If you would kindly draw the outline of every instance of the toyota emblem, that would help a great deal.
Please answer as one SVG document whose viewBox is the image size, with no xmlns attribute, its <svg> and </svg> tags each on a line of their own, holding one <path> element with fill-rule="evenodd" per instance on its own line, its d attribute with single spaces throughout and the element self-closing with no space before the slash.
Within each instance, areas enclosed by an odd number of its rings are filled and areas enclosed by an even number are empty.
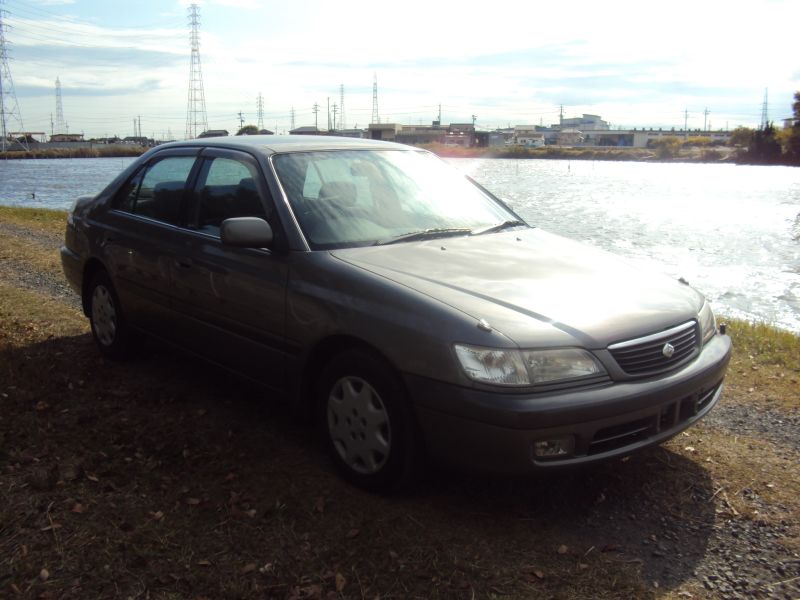
<svg viewBox="0 0 800 600">
<path fill-rule="evenodd" d="M 675 351 L 675 349 L 673 345 L 669 343 L 667 343 L 663 346 L 662 350 L 662 354 L 667 358 L 671 358 L 673 355 Z"/>
</svg>

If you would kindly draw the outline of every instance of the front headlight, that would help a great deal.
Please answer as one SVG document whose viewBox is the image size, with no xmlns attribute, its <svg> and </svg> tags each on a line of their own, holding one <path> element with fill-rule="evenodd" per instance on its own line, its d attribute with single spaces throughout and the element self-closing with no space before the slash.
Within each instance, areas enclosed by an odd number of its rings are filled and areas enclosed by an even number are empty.
<svg viewBox="0 0 800 600">
<path fill-rule="evenodd" d="M 583 349 L 569 348 L 550 350 L 533 350 L 523 351 L 523 356 L 533 384 L 545 383 L 576 379 L 604 374 L 605 370 L 593 355 Z"/>
<path fill-rule="evenodd" d="M 508 386 L 523 386 L 574 380 L 605 374 L 605 370 L 593 355 L 585 350 L 574 348 L 566 348 L 547 350 L 522 350 L 486 348 L 456 344 L 455 351 L 459 361 L 467 376 L 476 381 L 490 384 Z"/>
<path fill-rule="evenodd" d="M 700 325 L 703 344 L 704 344 L 713 337 L 716 332 L 717 328 L 716 320 L 708 302 L 706 300 L 698 315 L 698 320 Z"/>
</svg>

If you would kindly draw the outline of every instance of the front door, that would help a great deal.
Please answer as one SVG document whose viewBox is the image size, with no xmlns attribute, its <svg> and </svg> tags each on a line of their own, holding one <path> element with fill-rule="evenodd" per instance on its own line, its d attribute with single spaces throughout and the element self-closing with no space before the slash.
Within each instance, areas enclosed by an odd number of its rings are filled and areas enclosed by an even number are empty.
<svg viewBox="0 0 800 600">
<path fill-rule="evenodd" d="M 182 257 L 172 267 L 176 310 L 188 317 L 184 334 L 206 357 L 276 389 L 284 388 L 286 359 L 285 336 L 285 298 L 288 273 L 287 256 L 269 249 L 236 248 L 223 244 L 219 236 L 220 224 L 227 218 L 248 216 L 259 217 L 268 221 L 279 236 L 280 231 L 271 198 L 257 162 L 248 154 L 222 149 L 206 149 L 189 205 L 187 229 L 183 231 Z"/>
</svg>

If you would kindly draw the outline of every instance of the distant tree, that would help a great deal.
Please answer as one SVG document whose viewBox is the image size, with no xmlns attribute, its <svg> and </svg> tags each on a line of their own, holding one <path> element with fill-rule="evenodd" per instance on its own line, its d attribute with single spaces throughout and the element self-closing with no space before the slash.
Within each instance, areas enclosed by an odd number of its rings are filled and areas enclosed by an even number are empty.
<svg viewBox="0 0 800 600">
<path fill-rule="evenodd" d="M 784 147 L 788 160 L 793 164 L 800 165 L 800 90 L 794 94 L 793 112 L 794 122 L 790 130 L 787 143 Z"/>
<path fill-rule="evenodd" d="M 655 149 L 657 157 L 661 159 L 671 158 L 677 155 L 683 142 L 678 136 L 666 136 L 653 140 L 649 141 L 648 146 Z"/>
<path fill-rule="evenodd" d="M 747 127 L 737 127 L 731 132 L 730 143 L 733 147 L 746 148 L 750 146 L 755 130 Z"/>
<path fill-rule="evenodd" d="M 782 149 L 774 126 L 772 122 L 768 122 L 765 126 L 755 131 L 744 158 L 751 162 L 769 164 L 781 163 L 782 153 Z"/>
<path fill-rule="evenodd" d="M 239 129 L 236 134 L 237 136 L 242 135 L 258 135 L 259 131 L 258 127 L 254 125 L 245 125 Z"/>
<path fill-rule="evenodd" d="M 712 145 L 712 138 L 705 136 L 692 136 L 687 139 L 682 143 L 683 147 L 704 147 Z"/>
</svg>

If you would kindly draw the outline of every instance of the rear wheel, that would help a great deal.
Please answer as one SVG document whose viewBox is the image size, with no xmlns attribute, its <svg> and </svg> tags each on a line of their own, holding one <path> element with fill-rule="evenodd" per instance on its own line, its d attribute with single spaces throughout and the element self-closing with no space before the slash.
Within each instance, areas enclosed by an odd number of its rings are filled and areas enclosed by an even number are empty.
<svg viewBox="0 0 800 600">
<path fill-rule="evenodd" d="M 334 462 L 347 480 L 361 487 L 375 491 L 406 487 L 412 483 L 417 475 L 421 452 L 416 425 L 402 384 L 392 369 L 382 360 L 373 354 L 362 350 L 349 350 L 334 357 L 323 370 L 318 387 L 321 427 Z"/>
<path fill-rule="evenodd" d="M 97 346 L 104 355 L 116 359 L 124 357 L 129 349 L 129 333 L 115 289 L 106 271 L 99 271 L 94 275 L 88 289 L 88 301 L 89 315 L 92 333 Z"/>
</svg>

